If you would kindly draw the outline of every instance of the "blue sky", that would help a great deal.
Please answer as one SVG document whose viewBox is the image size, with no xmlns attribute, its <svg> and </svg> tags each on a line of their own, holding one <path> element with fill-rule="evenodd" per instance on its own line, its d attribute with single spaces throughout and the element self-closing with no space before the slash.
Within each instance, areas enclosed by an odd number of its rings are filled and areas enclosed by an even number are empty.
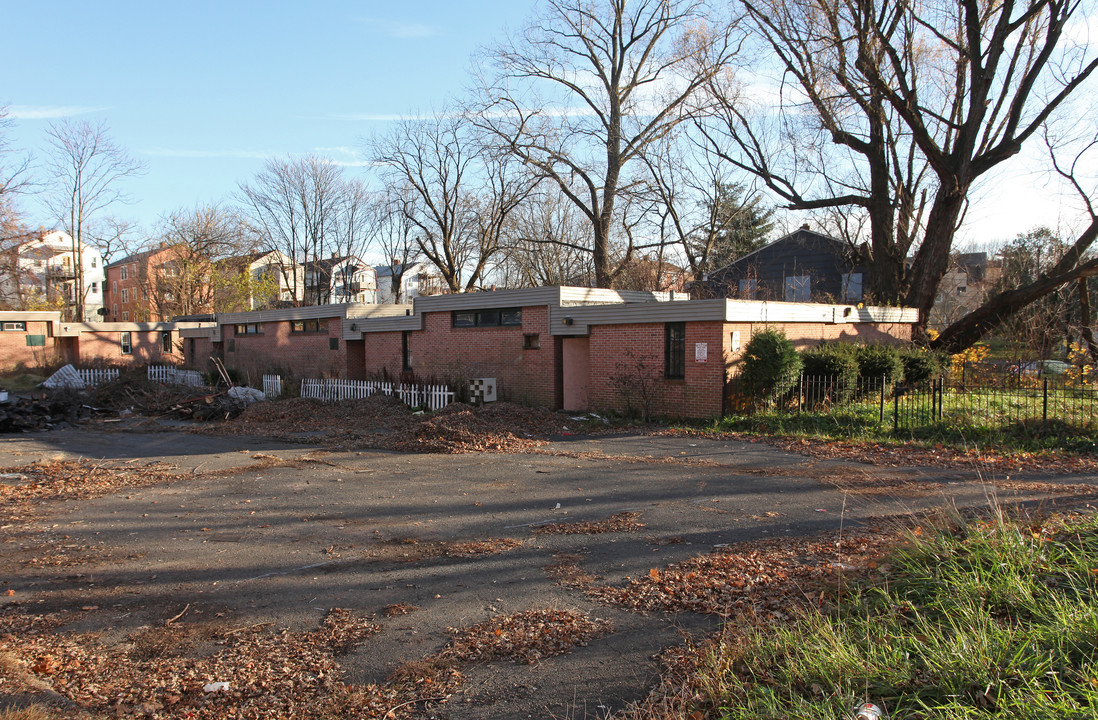
<svg viewBox="0 0 1098 720">
<path fill-rule="evenodd" d="M 150 234 L 161 216 L 176 209 L 231 199 L 240 182 L 251 180 L 267 158 L 316 153 L 349 165 L 348 173 L 366 173 L 359 153 L 364 138 L 384 129 L 391 118 L 436 109 L 469 86 L 470 54 L 521 24 L 535 6 L 535 0 L 414 0 L 406 3 L 323 0 L 309 3 L 236 1 L 175 3 L 1 0 L 5 42 L 0 43 L 0 62 L 7 72 L 0 88 L 0 105 L 9 105 L 15 124 L 11 135 L 15 144 L 42 157 L 46 125 L 64 117 L 107 122 L 114 140 L 149 167 L 145 177 L 127 183 L 133 203 L 110 208 L 110 214 L 136 221 Z M 1044 165 L 1036 146 L 1013 162 L 1009 176 L 983 185 L 982 200 L 970 208 L 962 241 L 981 243 L 1009 238 L 1038 224 L 1071 223 L 1078 218 L 1072 198 L 1049 192 L 1047 175 L 1031 170 Z M 52 226 L 55 220 L 32 196 L 20 203 L 30 224 Z"/>
<path fill-rule="evenodd" d="M 127 184 L 134 203 L 110 208 L 111 214 L 134 219 L 149 229 L 168 211 L 229 198 L 240 182 L 250 180 L 267 158 L 314 152 L 353 165 L 364 138 L 385 127 L 387 118 L 436 108 L 468 86 L 469 57 L 480 46 L 503 36 L 506 27 L 518 27 L 534 7 L 533 0 L 486 0 L 387 2 L 320 1 L 316 2 L 72 2 L 7 0 L 0 4 L 5 29 L 0 58 L 6 76 L 0 88 L 0 105 L 9 105 L 15 124 L 11 134 L 14 144 L 41 156 L 47 124 L 65 117 L 107 121 L 113 139 L 149 167 L 146 176 Z M 30 223 L 51 226 L 54 220 L 30 197 L 20 203 Z"/>
</svg>

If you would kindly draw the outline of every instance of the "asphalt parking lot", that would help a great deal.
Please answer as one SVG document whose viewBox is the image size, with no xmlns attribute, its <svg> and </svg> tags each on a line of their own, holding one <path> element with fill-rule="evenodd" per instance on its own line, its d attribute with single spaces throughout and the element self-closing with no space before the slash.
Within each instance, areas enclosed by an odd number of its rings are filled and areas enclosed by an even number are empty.
<svg viewBox="0 0 1098 720">
<path fill-rule="evenodd" d="M 984 506 L 991 497 L 1039 501 L 1057 495 L 1047 488 L 995 489 L 970 470 L 882 469 L 851 462 L 815 459 L 748 442 L 641 436 L 567 438 L 527 454 L 420 455 L 371 451 L 343 451 L 243 437 L 210 437 L 181 432 L 104 432 L 77 430 L 0 438 L 0 466 L 11 468 L 38 460 L 90 458 L 109 467 L 169 463 L 185 479 L 125 490 L 89 500 L 55 502 L 27 527 L 10 528 L 0 572 L 6 602 L 44 611 L 86 607 L 74 630 L 98 632 L 109 643 L 180 612 L 216 614 L 237 627 L 261 623 L 292 629 L 315 627 L 331 607 L 376 613 L 383 630 L 340 661 L 346 683 L 380 682 L 396 668 L 434 653 L 447 642 L 449 630 L 536 608 L 572 609 L 612 622 L 615 631 L 571 652 L 526 666 L 498 660 L 467 667 L 461 691 L 445 702 L 418 710 L 439 718 L 601 717 L 648 692 L 659 670 L 653 655 L 691 634 L 713 629 L 715 619 L 690 613 L 637 613 L 594 602 L 544 570 L 563 554 L 582 558 L 582 570 L 609 586 L 737 542 L 834 532 L 939 505 Z M 638 531 L 598 534 L 535 534 L 544 524 L 600 521 L 620 513 L 637 513 Z M 79 567 L 26 564 L 27 558 L 59 535 L 90 554 Z M 499 543 L 502 551 L 462 557 L 426 551 L 451 543 Z M 409 605 L 415 612 L 388 618 L 382 608 Z M 1055 482 L 1093 482 L 1092 478 L 1066 478 Z"/>
</svg>

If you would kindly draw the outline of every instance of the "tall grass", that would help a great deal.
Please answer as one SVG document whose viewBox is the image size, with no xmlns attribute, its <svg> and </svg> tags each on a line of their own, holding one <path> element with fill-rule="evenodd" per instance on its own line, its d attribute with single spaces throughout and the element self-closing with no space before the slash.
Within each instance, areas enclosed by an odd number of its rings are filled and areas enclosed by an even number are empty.
<svg viewBox="0 0 1098 720">
<path fill-rule="evenodd" d="M 892 719 L 983 718 L 1098 718 L 1098 603 L 1095 596 L 1098 571 L 1098 522 L 1093 515 L 1064 524 L 1009 520 L 1000 515 L 991 520 L 956 522 L 920 530 L 889 559 L 889 570 L 881 582 L 850 588 L 837 608 L 804 616 L 790 625 L 728 633 L 703 661 L 700 682 L 708 717 L 727 719 L 797 718 L 806 720 L 848 718 L 855 703 L 868 700 L 882 707 Z"/>
</svg>

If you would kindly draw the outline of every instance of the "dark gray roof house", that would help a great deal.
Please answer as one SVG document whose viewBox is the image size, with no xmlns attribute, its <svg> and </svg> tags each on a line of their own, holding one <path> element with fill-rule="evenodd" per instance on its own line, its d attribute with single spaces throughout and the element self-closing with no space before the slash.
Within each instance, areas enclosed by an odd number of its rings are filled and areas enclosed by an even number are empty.
<svg viewBox="0 0 1098 720">
<path fill-rule="evenodd" d="M 865 270 L 855 259 L 848 244 L 805 227 L 797 230 L 704 276 L 700 290 L 714 297 L 795 302 L 857 302 L 863 299 L 862 289 Z"/>
</svg>

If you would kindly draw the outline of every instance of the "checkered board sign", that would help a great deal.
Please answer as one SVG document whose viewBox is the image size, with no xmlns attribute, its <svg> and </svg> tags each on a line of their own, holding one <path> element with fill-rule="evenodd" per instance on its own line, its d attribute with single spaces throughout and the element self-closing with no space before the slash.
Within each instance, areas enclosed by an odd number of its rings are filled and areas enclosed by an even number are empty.
<svg viewBox="0 0 1098 720">
<path fill-rule="evenodd" d="M 485 402 L 487 398 L 494 399 L 495 393 L 494 380 L 485 378 L 478 378 L 471 381 L 470 386 L 470 397 L 473 403 L 478 404 Z"/>
</svg>

